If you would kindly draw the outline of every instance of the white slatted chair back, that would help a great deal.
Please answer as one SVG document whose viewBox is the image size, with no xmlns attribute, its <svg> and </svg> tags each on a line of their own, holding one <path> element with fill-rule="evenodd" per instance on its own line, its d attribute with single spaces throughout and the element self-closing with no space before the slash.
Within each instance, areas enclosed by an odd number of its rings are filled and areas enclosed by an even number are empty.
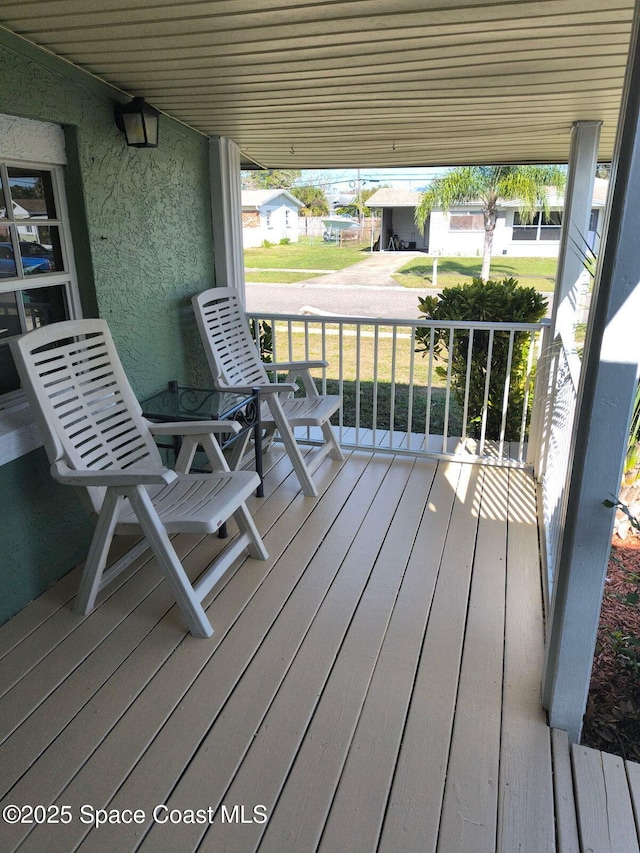
<svg viewBox="0 0 640 853">
<path fill-rule="evenodd" d="M 205 349 L 210 368 L 214 378 L 227 386 L 239 386 L 252 387 L 269 384 L 269 379 L 260 359 L 259 353 L 251 334 L 246 315 L 234 289 L 230 288 L 216 288 L 204 292 L 194 298 L 200 309 L 195 312 L 201 336 L 209 340 L 211 345 Z"/>
<path fill-rule="evenodd" d="M 13 342 L 12 347 L 19 372 L 26 372 L 29 381 L 22 380 L 27 394 L 31 399 L 33 412 L 38 422 L 50 463 L 61 460 L 74 470 L 125 470 L 129 468 L 156 470 L 163 467 L 159 452 L 142 416 L 142 411 L 125 375 L 107 324 L 102 320 L 74 320 L 43 327 Z M 92 510 L 99 512 L 105 489 L 92 487 L 88 489 Z"/>
<path fill-rule="evenodd" d="M 318 496 L 318 490 L 313 481 L 312 474 L 327 455 L 343 462 L 344 457 L 330 422 L 331 416 L 340 408 L 341 400 L 338 395 L 319 395 L 310 371 L 315 367 L 327 367 L 326 361 L 284 362 L 270 368 L 288 371 L 285 383 L 271 383 L 250 332 L 248 321 L 235 290 L 230 288 L 213 288 L 192 297 L 198 327 L 216 388 L 244 393 L 253 388 L 260 387 L 262 396 L 261 419 L 265 432 L 267 446 L 278 431 L 306 496 Z M 315 427 L 321 428 L 323 442 L 311 461 L 306 461 L 298 446 L 294 430 L 298 427 Z M 305 396 L 294 397 L 297 376 L 302 379 Z"/>
</svg>

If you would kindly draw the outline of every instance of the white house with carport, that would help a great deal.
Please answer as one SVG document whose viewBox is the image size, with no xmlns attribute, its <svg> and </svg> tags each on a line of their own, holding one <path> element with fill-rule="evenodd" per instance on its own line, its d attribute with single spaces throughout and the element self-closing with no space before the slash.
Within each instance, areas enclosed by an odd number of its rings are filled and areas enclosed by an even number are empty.
<svg viewBox="0 0 640 853">
<path fill-rule="evenodd" d="M 422 192 L 389 187 L 380 189 L 367 200 L 367 207 L 381 209 L 380 249 L 384 251 L 401 248 L 427 252 L 432 255 L 457 256 L 482 256 L 484 236 L 483 214 L 479 203 L 452 207 L 448 210 L 434 210 L 428 218 L 422 232 L 415 225 L 415 210 L 421 198 Z M 541 211 L 535 214 L 531 222 L 522 221 L 516 200 L 500 202 L 493 243 L 493 254 L 523 257 L 558 257 L 564 200 L 554 194 L 550 199 L 550 211 L 547 216 Z M 586 240 L 590 249 L 597 253 L 601 230 L 600 224 L 608 189 L 608 180 L 595 178 L 590 219 Z"/>
<path fill-rule="evenodd" d="M 242 190 L 242 224 L 243 244 L 245 248 L 260 246 L 266 240 L 273 243 L 279 243 L 283 238 L 295 243 L 299 239 L 299 211 L 304 205 L 285 189 L 266 189 L 264 190 Z"/>
</svg>

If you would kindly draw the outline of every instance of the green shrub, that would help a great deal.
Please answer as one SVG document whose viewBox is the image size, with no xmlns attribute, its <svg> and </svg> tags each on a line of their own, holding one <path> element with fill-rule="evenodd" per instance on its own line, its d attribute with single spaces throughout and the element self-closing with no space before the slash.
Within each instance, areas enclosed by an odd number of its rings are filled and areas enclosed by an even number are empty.
<svg viewBox="0 0 640 853">
<path fill-rule="evenodd" d="M 272 324 L 265 320 L 254 320 L 251 320 L 251 331 L 255 342 L 257 343 L 260 354 L 261 361 L 268 363 L 272 362 L 273 348 L 273 343 Z"/>
<path fill-rule="evenodd" d="M 290 238 L 286 237 L 282 238 L 281 238 L 279 242 L 280 245 L 289 245 L 291 242 Z"/>
<path fill-rule="evenodd" d="M 513 278 L 483 283 L 481 279 L 475 278 L 469 283 L 447 288 L 439 295 L 419 299 L 419 309 L 424 319 L 445 320 L 536 323 L 545 315 L 547 300 L 533 288 L 521 288 Z M 524 398 L 530 335 L 526 331 L 514 335 L 505 437 L 507 441 L 519 439 Z M 489 385 L 486 438 L 499 440 L 502 418 L 503 399 L 509 346 L 509 332 L 496 331 L 494 335 Z M 447 351 L 449 344 L 449 329 L 435 329 L 435 353 L 444 363 L 437 364 L 436 371 L 440 377 L 447 378 L 447 361 L 451 358 L 451 376 L 454 393 L 461 410 L 464 404 L 469 342 L 469 331 L 456 330 L 451 353 Z M 480 436 L 486 379 L 486 366 L 490 331 L 474 330 L 467 421 L 467 433 L 476 438 Z M 427 355 L 429 349 L 430 329 L 417 330 L 417 351 Z"/>
<path fill-rule="evenodd" d="M 264 248 L 270 248 L 274 246 L 275 244 L 266 239 L 265 238 L 262 242 L 261 247 Z"/>
</svg>

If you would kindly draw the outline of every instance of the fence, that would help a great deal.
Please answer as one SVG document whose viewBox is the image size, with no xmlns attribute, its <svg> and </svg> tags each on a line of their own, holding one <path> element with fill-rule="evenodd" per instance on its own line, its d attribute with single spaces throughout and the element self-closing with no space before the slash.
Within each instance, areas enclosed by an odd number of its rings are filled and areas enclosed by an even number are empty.
<svg viewBox="0 0 640 853">
<path fill-rule="evenodd" d="M 358 242 L 367 245 L 373 245 L 380 235 L 380 221 L 379 217 L 364 217 L 362 221 L 361 228 L 350 231 L 350 236 L 356 238 Z M 299 217 L 299 239 L 302 240 L 305 236 L 312 237 L 321 237 L 328 230 L 321 217 Z"/>
<path fill-rule="evenodd" d="M 343 401 L 338 418 L 339 442 L 349 447 L 521 466 L 527 465 L 526 452 L 534 388 L 535 371 L 543 324 L 533 324 L 381 319 L 377 318 L 251 314 L 252 322 L 270 325 L 272 333 L 272 361 L 325 359 L 329 365 L 315 377 L 322 392 L 340 394 Z M 310 430 L 305 437 L 312 442 L 316 439 Z"/>
</svg>

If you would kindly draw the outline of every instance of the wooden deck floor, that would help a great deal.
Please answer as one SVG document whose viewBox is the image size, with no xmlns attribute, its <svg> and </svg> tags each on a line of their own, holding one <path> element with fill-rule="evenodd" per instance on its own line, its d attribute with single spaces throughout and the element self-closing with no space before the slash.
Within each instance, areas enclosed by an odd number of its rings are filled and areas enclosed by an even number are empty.
<svg viewBox="0 0 640 853">
<path fill-rule="evenodd" d="M 78 573 L 74 571 L 0 629 L 0 805 L 60 805 L 57 824 L 0 822 L 0 851 L 188 851 L 393 853 L 574 850 L 575 811 L 567 746 L 555 743 L 558 766 L 569 773 L 569 788 L 556 788 L 554 805 L 552 738 L 539 704 L 543 630 L 534 489 L 526 472 L 356 452 L 342 465 L 327 460 L 315 475 L 322 494 L 317 500 L 303 497 L 279 446 L 271 450 L 264 499 L 253 499 L 250 506 L 271 556 L 267 562 L 246 560 L 211 595 L 208 610 L 216 634 L 209 641 L 188 637 L 152 559 L 143 557 L 101 594 L 97 609 L 86 619 L 70 611 Z M 214 537 L 180 536 L 175 543 L 191 576 L 199 575 L 221 543 Z M 97 808 L 107 811 L 111 822 L 92 829 Z M 565 835 L 557 848 L 556 813 Z"/>
</svg>

